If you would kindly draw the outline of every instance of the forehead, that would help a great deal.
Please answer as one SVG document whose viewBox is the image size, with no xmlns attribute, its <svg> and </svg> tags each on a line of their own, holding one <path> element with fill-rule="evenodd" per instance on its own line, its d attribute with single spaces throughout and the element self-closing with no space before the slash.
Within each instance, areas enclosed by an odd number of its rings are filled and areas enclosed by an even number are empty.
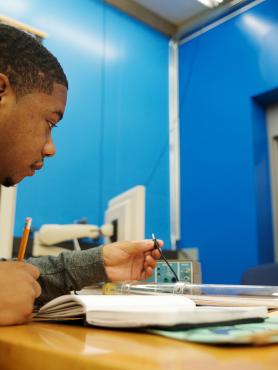
<svg viewBox="0 0 278 370">
<path fill-rule="evenodd" d="M 21 98 L 18 103 L 23 106 L 28 107 L 28 109 L 37 110 L 48 112 L 59 112 L 59 115 L 63 115 L 65 109 L 67 97 L 67 88 L 60 84 L 54 83 L 53 90 L 51 94 L 40 92 L 34 92 L 26 95 Z"/>
<path fill-rule="evenodd" d="M 44 104 L 45 108 L 49 109 L 53 111 L 61 112 L 61 114 L 63 114 L 65 109 L 67 97 L 67 91 L 66 87 L 60 84 L 54 83 L 53 88 L 52 94 L 38 93 L 42 96 L 40 96 L 40 102 Z"/>
</svg>

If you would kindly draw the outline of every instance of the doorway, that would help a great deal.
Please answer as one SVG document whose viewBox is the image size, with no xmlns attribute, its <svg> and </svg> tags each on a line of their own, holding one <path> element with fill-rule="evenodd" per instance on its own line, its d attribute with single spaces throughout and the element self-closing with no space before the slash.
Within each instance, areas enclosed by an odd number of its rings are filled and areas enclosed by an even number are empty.
<svg viewBox="0 0 278 370">
<path fill-rule="evenodd" d="M 274 245 L 274 249 L 275 261 L 278 262 L 278 103 L 272 105 L 267 108 L 267 125 L 268 143 L 270 164 L 271 182 L 271 188 L 272 210 L 272 221 L 273 225 Z"/>
</svg>

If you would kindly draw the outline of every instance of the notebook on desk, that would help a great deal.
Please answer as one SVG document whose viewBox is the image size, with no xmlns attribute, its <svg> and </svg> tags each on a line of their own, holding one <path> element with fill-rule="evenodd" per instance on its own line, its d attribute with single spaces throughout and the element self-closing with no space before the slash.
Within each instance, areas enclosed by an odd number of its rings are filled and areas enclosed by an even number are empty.
<svg viewBox="0 0 278 370">
<path fill-rule="evenodd" d="M 267 316 L 267 309 L 264 307 L 196 307 L 196 304 L 188 298 L 180 295 L 147 295 L 143 296 L 133 295 L 117 295 L 113 296 L 103 295 L 64 295 L 49 302 L 33 315 L 35 320 L 59 321 L 83 317 L 88 325 L 110 328 L 165 328 L 169 329 L 205 326 L 213 324 L 220 324 L 263 321 Z"/>
</svg>

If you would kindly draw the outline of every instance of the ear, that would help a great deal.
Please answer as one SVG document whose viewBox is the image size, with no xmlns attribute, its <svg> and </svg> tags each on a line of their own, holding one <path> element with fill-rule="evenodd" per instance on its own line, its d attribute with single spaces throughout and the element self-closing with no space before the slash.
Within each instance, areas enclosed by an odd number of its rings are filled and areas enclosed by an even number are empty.
<svg viewBox="0 0 278 370">
<path fill-rule="evenodd" d="M 3 100 L 3 99 L 12 93 L 12 90 L 9 79 L 5 74 L 1 74 L 0 72 L 0 104 Z"/>
</svg>

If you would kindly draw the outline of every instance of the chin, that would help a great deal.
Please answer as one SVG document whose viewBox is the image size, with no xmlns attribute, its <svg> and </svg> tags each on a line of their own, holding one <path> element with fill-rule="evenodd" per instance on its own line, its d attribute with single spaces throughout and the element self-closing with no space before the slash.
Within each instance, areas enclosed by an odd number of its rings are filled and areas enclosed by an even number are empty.
<svg viewBox="0 0 278 370">
<path fill-rule="evenodd" d="M 14 176 L 7 176 L 5 177 L 3 183 L 2 181 L 2 185 L 6 187 L 10 187 L 15 185 L 22 181 L 26 176 L 25 174 L 25 176 L 21 175 L 18 175 Z"/>
<path fill-rule="evenodd" d="M 6 177 L 2 183 L 3 186 L 8 187 L 14 186 L 16 183 L 11 177 Z"/>
</svg>

